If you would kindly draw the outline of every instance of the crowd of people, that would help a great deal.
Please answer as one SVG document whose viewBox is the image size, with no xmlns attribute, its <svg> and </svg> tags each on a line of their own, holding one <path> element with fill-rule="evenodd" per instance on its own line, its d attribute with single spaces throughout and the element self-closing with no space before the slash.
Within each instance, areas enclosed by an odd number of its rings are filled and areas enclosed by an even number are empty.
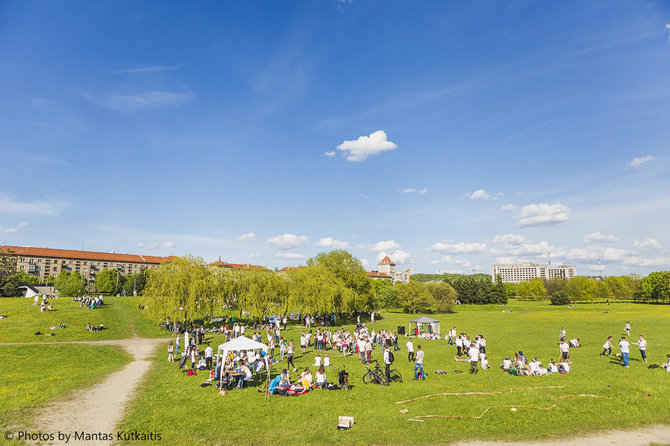
<svg viewBox="0 0 670 446">
<path fill-rule="evenodd" d="M 80 303 L 80 307 L 84 307 L 90 309 L 95 309 L 99 308 L 103 305 L 104 301 L 103 295 L 102 294 L 96 297 L 85 296 L 74 298 L 72 300 Z"/>
</svg>

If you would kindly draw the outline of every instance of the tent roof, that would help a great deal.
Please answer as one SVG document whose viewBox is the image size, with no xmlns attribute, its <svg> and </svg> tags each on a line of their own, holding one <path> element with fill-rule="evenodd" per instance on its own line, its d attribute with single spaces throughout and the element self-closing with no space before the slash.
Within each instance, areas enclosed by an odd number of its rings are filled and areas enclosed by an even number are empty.
<svg viewBox="0 0 670 446">
<path fill-rule="evenodd" d="M 268 346 L 259 342 L 253 340 L 244 336 L 240 336 L 232 340 L 223 344 L 219 345 L 218 351 L 229 351 L 252 350 L 256 350 L 260 349 L 267 350 Z"/>
<path fill-rule="evenodd" d="M 439 320 L 434 319 L 427 316 L 421 316 L 409 322 L 412 323 L 418 323 L 422 324 L 435 323 L 439 323 Z"/>
</svg>

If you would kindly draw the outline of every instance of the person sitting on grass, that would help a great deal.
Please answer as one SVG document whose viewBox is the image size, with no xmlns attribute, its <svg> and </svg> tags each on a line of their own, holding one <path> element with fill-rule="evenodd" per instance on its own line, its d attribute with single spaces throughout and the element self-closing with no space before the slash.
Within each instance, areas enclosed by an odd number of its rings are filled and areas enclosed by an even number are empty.
<svg viewBox="0 0 670 446">
<path fill-rule="evenodd" d="M 552 358 L 550 364 L 549 363 L 548 373 L 552 373 L 551 374 L 555 373 L 559 373 L 559 369 L 555 359 Z"/>
<path fill-rule="evenodd" d="M 666 357 L 667 361 L 666 363 L 661 365 L 662 368 L 665 368 L 667 372 L 670 372 L 670 354 L 667 354 Z"/>
<path fill-rule="evenodd" d="M 481 366 L 482 370 L 485 370 L 490 368 L 490 367 L 487 356 L 484 354 L 480 354 L 481 362 Z"/>
<path fill-rule="evenodd" d="M 558 363 L 559 372 L 562 373 L 569 373 L 571 369 L 571 367 L 568 361 L 562 361 L 559 365 Z"/>
<path fill-rule="evenodd" d="M 89 322 L 86 327 L 86 330 L 91 331 L 93 331 L 93 327 L 91 323 Z"/>
<path fill-rule="evenodd" d="M 313 367 L 320 367 L 322 363 L 322 359 L 320 355 L 318 354 L 317 354 L 314 359 Z"/>
<path fill-rule="evenodd" d="M 326 377 L 326 373 L 325 369 L 323 365 L 321 365 L 317 371 L 316 374 L 316 385 L 320 388 L 324 389 L 323 388 L 327 386 L 328 384 Z"/>
<path fill-rule="evenodd" d="M 506 356 L 502 363 L 501 362 L 501 367 L 503 371 L 507 372 L 511 369 L 512 365 L 512 361 L 511 361 L 509 356 Z"/>
<path fill-rule="evenodd" d="M 323 360 L 323 366 L 327 367 L 331 366 L 330 359 L 327 354 L 325 354 Z"/>
</svg>

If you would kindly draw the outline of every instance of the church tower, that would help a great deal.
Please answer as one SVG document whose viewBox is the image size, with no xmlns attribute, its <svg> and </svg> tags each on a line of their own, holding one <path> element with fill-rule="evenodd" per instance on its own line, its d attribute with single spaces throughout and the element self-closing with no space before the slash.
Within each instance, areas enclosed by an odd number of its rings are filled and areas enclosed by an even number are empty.
<svg viewBox="0 0 670 446">
<path fill-rule="evenodd" d="M 395 268 L 396 266 L 387 255 L 378 263 L 378 272 L 384 274 L 388 274 L 386 275 L 393 276 L 395 273 Z"/>
</svg>

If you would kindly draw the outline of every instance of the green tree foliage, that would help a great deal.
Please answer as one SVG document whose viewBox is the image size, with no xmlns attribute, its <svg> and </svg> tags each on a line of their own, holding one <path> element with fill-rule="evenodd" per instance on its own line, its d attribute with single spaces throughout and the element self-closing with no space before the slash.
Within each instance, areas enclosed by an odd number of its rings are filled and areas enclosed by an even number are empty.
<svg viewBox="0 0 670 446">
<path fill-rule="evenodd" d="M 471 277 L 479 280 L 483 280 L 490 275 L 480 273 L 471 275 L 458 274 L 452 273 L 432 274 L 420 273 L 416 273 L 411 275 L 411 280 L 422 283 L 437 282 L 444 281 L 448 283 L 452 283 L 460 278 L 467 277 Z"/>
<path fill-rule="evenodd" d="M 544 285 L 544 281 L 541 279 L 534 279 L 529 281 L 525 281 L 519 284 L 517 292 L 519 297 L 523 299 L 534 300 L 542 300 L 546 299 L 547 295 L 547 291 Z"/>
<path fill-rule="evenodd" d="M 635 294 L 635 299 L 646 302 L 670 303 L 670 272 L 666 271 L 664 272 L 655 272 L 651 273 L 640 281 L 638 288 Z"/>
<path fill-rule="evenodd" d="M 408 283 L 398 283 L 397 285 L 399 303 L 406 311 L 410 311 L 415 314 L 418 312 L 424 311 L 431 307 L 433 303 L 433 298 L 427 287 L 425 285 L 418 282 L 412 282 Z"/>
<path fill-rule="evenodd" d="M 431 295 L 435 306 L 438 312 L 445 313 L 452 313 L 457 296 L 456 292 L 452 286 L 445 282 L 433 282 L 426 284 L 427 289 Z"/>
<path fill-rule="evenodd" d="M 104 269 L 96 275 L 95 282 L 95 287 L 98 292 L 106 294 L 110 294 L 114 295 L 118 293 L 118 290 L 122 288 L 123 284 L 123 277 L 118 271 L 110 269 Z M 117 282 L 118 281 L 119 285 L 117 288 Z"/>
<path fill-rule="evenodd" d="M 605 280 L 612 293 L 614 300 L 630 300 L 634 299 L 639 282 L 640 281 L 629 276 L 612 276 L 605 279 Z"/>
<path fill-rule="evenodd" d="M 596 285 L 596 281 L 587 277 L 581 276 L 576 276 L 567 282 L 565 289 L 568 295 L 570 300 L 578 302 L 586 302 L 591 300 L 594 298 Z"/>
<path fill-rule="evenodd" d="M 493 285 L 490 276 L 486 275 L 476 275 L 474 276 L 462 276 L 452 283 L 451 284 L 456 291 L 458 296 L 458 300 L 463 304 L 485 304 L 490 302 Z"/>
<path fill-rule="evenodd" d="M 496 280 L 492 288 L 490 295 L 490 303 L 501 304 L 507 304 L 508 300 L 508 290 L 504 283 L 503 283 L 501 275 L 497 275 Z"/>
<path fill-rule="evenodd" d="M 570 300 L 568 293 L 564 290 L 558 290 L 560 291 L 556 291 L 550 295 L 550 300 L 553 306 L 554 305 L 565 305 L 569 304 Z"/>
<path fill-rule="evenodd" d="M 58 294 L 62 297 L 75 297 L 83 294 L 86 286 L 86 279 L 78 272 L 70 272 L 66 270 L 62 270 L 56 279 L 54 284 Z"/>
<path fill-rule="evenodd" d="M 146 285 L 148 274 L 149 268 L 142 268 L 139 272 L 131 274 L 125 276 L 124 285 L 123 289 L 127 291 L 131 295 L 135 290 L 138 295 L 142 293 Z"/>
<path fill-rule="evenodd" d="M 11 250 L 4 250 L 0 249 L 0 296 L 8 296 L 4 290 L 6 284 L 10 279 L 10 278 L 16 274 L 17 270 L 16 264 L 17 258 Z M 9 285 L 8 291 L 13 292 L 13 285 Z"/>
<path fill-rule="evenodd" d="M 388 280 L 373 280 L 373 287 L 375 291 L 377 296 L 377 300 L 381 308 L 388 310 L 388 309 L 395 308 L 399 306 L 398 301 L 398 292 L 396 287 Z"/>
<path fill-rule="evenodd" d="M 556 278 L 551 280 L 543 279 L 543 283 L 549 297 L 556 292 L 564 290 L 568 280 L 561 278 Z"/>
</svg>

